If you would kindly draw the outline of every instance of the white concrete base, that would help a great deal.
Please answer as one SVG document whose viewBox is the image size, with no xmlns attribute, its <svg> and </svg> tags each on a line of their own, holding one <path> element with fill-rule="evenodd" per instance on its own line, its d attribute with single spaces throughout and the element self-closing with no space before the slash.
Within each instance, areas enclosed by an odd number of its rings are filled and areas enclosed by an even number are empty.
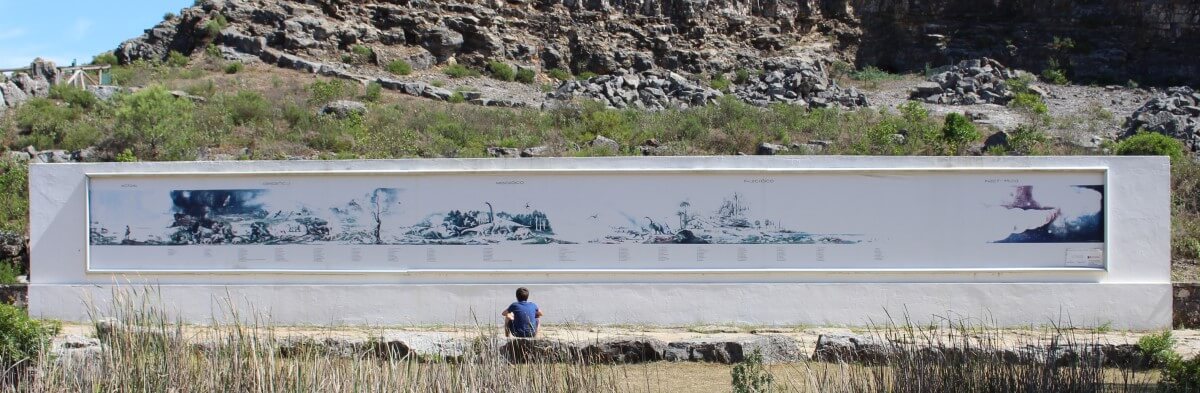
<svg viewBox="0 0 1200 393">
<path fill-rule="evenodd" d="M 996 326 L 1046 326 L 1054 324 L 1087 327 L 1108 324 L 1117 329 L 1146 330 L 1168 328 L 1171 322 L 1171 284 L 1033 283 L 741 283 L 657 284 L 549 284 L 527 285 L 546 315 L 545 323 L 686 325 L 701 324 L 810 325 L 841 325 L 860 326 L 905 320 L 905 314 L 915 324 L 943 318 L 966 318 Z M 171 315 L 196 323 L 228 318 L 230 305 L 234 306 L 243 320 L 260 317 L 273 323 L 288 325 L 407 325 L 500 323 L 499 312 L 513 300 L 515 285 L 462 284 L 371 285 L 161 285 L 150 289 L 161 296 L 163 308 Z M 103 316 L 111 306 L 112 294 L 130 289 L 111 286 L 35 284 L 30 287 L 31 310 L 38 315 L 73 321 L 89 321 L 91 308 Z M 1140 307 L 1128 306 L 1133 298 Z"/>
</svg>

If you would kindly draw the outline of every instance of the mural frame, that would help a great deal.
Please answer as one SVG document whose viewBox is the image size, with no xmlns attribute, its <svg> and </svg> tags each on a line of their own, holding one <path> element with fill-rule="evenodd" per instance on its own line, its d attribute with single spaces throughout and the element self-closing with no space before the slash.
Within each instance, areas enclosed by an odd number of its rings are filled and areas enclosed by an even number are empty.
<svg viewBox="0 0 1200 393">
<path fill-rule="evenodd" d="M 358 176 L 540 175 L 638 174 L 709 174 L 761 176 L 818 173 L 870 174 L 875 173 L 898 174 L 943 173 L 1093 173 L 1102 175 L 1106 192 L 1102 201 L 1104 228 L 1102 261 L 1099 266 L 1075 267 L 975 267 L 953 268 L 672 268 L 512 268 L 508 269 L 488 268 L 460 268 L 438 269 L 420 268 L 398 269 L 368 269 L 208 268 L 179 269 L 127 268 L 99 268 L 92 265 L 91 240 L 84 244 L 85 273 L 90 274 L 188 275 L 222 275 L 287 274 L 319 275 L 394 274 L 526 274 L 532 273 L 565 274 L 615 274 L 638 273 L 665 274 L 776 273 L 839 273 L 862 274 L 869 273 L 892 274 L 963 273 L 1066 273 L 1082 275 L 1091 275 L 1108 272 L 1111 252 L 1111 200 L 1109 193 L 1111 182 L 1109 168 L 1102 166 L 1079 167 L 956 167 L 834 168 L 564 168 L 544 169 L 429 169 L 298 171 L 250 171 L 204 172 L 175 171 L 163 172 L 97 172 L 85 173 L 84 190 L 87 200 L 91 199 L 91 179 L 197 177 L 250 177 L 277 176 L 281 177 Z M 91 214 L 90 203 L 85 203 L 83 221 L 90 224 Z M 90 225 L 84 225 L 85 239 L 90 235 Z"/>
</svg>

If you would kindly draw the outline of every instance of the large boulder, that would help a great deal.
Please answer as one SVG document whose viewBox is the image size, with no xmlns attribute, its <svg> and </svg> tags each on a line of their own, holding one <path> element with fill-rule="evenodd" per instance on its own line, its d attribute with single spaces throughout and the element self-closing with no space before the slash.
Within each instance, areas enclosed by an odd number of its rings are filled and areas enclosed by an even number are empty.
<svg viewBox="0 0 1200 393">
<path fill-rule="evenodd" d="M 332 116 L 339 119 L 344 119 L 356 115 L 360 116 L 366 114 L 368 109 L 365 103 L 355 101 L 345 100 L 338 100 L 325 105 L 320 110 L 320 114 L 325 115 Z"/>
<path fill-rule="evenodd" d="M 885 340 L 873 337 L 852 335 L 819 335 L 817 345 L 812 356 L 812 360 L 832 362 L 853 362 L 876 363 L 885 363 L 897 353 L 894 344 Z"/>
<path fill-rule="evenodd" d="M 421 45 L 437 58 L 439 62 L 443 62 L 455 55 L 462 46 L 464 42 L 463 35 L 457 32 L 444 27 L 436 27 L 423 32 Z"/>
<path fill-rule="evenodd" d="M 668 345 L 660 340 L 645 338 L 631 338 L 629 339 L 618 339 L 603 341 L 588 345 L 581 349 L 580 357 L 586 362 L 601 363 L 638 363 L 658 361 L 664 360 L 664 353 Z"/>
</svg>

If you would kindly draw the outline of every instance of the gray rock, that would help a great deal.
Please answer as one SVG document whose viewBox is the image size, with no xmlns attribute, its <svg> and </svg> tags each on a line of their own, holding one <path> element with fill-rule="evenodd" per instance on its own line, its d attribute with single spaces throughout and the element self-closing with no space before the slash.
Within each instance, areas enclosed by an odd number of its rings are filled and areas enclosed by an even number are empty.
<svg viewBox="0 0 1200 393">
<path fill-rule="evenodd" d="M 101 101 L 110 101 L 119 93 L 124 90 L 120 87 L 116 86 L 94 85 L 90 85 L 86 89 Z"/>
<path fill-rule="evenodd" d="M 817 345 L 812 356 L 812 360 L 832 362 L 848 362 L 885 363 L 896 352 L 893 344 L 884 340 L 871 337 L 847 335 L 820 335 L 817 341 Z"/>
<path fill-rule="evenodd" d="M 463 35 L 455 31 L 442 27 L 436 27 L 425 32 L 422 36 L 422 46 L 437 58 L 439 62 L 445 61 L 449 58 L 454 56 L 462 46 L 464 42 Z"/>
<path fill-rule="evenodd" d="M 756 151 L 756 155 L 775 155 L 786 152 L 790 149 L 787 146 L 765 142 L 763 142 L 758 146 Z"/>
<path fill-rule="evenodd" d="M 799 362 L 805 360 L 808 355 L 801 350 L 800 343 L 794 339 L 788 336 L 773 334 L 762 335 L 742 343 L 742 351 L 746 356 L 757 351 L 762 355 L 764 363 L 771 364 L 778 364 Z"/>
<path fill-rule="evenodd" d="M 524 149 L 520 152 L 520 157 L 544 157 L 548 156 L 550 152 L 550 148 L 547 146 L 537 146 Z"/>
<path fill-rule="evenodd" d="M 42 76 L 32 77 L 25 73 L 15 73 L 11 80 L 27 97 L 34 98 L 43 98 L 49 96 L 50 83 Z"/>
<path fill-rule="evenodd" d="M 608 150 L 615 154 L 620 151 L 620 144 L 614 140 L 608 138 L 601 135 L 597 135 L 589 144 L 591 147 L 601 149 Z"/>
<path fill-rule="evenodd" d="M 12 81 L 11 80 L 0 83 L 0 97 L 5 101 L 7 106 L 15 108 L 28 100 L 28 95 Z"/>
<path fill-rule="evenodd" d="M 495 147 L 487 147 L 487 153 L 489 156 L 503 158 L 513 158 L 521 156 L 521 151 L 515 148 Z"/>
<path fill-rule="evenodd" d="M 665 359 L 667 344 L 659 340 L 647 338 L 631 338 L 629 339 L 620 339 L 608 340 L 588 345 L 580 350 L 580 357 L 585 361 L 591 363 L 601 363 L 605 364 L 618 363 L 628 364 L 661 361 Z"/>
<path fill-rule="evenodd" d="M 1008 144 L 1009 140 L 1009 134 L 1004 131 L 999 131 L 987 137 L 984 142 L 983 148 L 985 151 L 992 148 L 1003 148 L 1007 149 L 1009 146 Z"/>
<path fill-rule="evenodd" d="M 339 119 L 344 119 L 356 115 L 365 115 L 368 110 L 367 105 L 361 102 L 345 100 L 338 100 L 325 105 L 320 109 L 319 114 L 332 116 Z"/>
</svg>

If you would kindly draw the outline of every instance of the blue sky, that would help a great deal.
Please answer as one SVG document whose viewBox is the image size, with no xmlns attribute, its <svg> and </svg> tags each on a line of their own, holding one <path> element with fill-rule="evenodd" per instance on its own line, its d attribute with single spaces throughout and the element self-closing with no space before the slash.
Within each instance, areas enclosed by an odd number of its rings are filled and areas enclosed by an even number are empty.
<svg viewBox="0 0 1200 393">
<path fill-rule="evenodd" d="M 120 42 L 137 36 L 160 21 L 166 12 L 178 13 L 183 7 L 192 5 L 194 0 L 0 0 L 0 68 L 10 68 L 26 66 L 36 57 L 48 58 L 62 65 L 70 64 L 73 59 L 78 59 L 79 63 L 87 63 L 96 54 L 115 49 Z"/>
</svg>

